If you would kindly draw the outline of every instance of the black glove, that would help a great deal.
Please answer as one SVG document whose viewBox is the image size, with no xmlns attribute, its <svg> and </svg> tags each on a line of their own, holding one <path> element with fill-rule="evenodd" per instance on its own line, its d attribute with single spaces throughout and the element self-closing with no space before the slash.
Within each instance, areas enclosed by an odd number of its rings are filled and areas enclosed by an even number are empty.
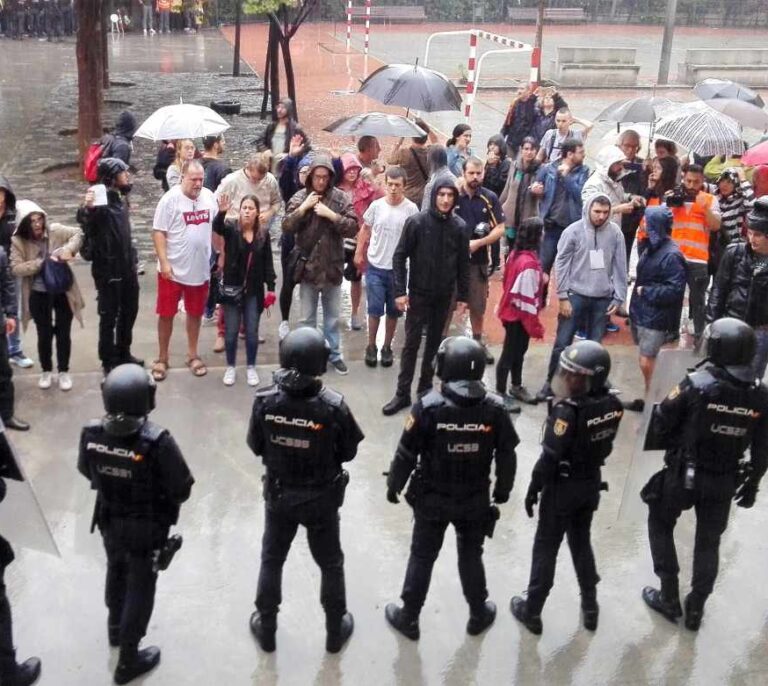
<svg viewBox="0 0 768 686">
<path fill-rule="evenodd" d="M 386 494 L 387 499 L 390 503 L 397 504 L 399 503 L 399 500 L 397 492 L 393 489 L 392 490 L 391 488 L 387 490 L 387 496 Z"/>
<path fill-rule="evenodd" d="M 751 508 L 755 502 L 757 491 L 757 486 L 748 479 L 736 492 L 734 496 L 737 506 L 747 509 Z"/>
<path fill-rule="evenodd" d="M 503 504 L 509 501 L 509 492 L 504 493 L 498 490 L 494 490 L 492 496 L 493 501 L 498 504 Z"/>
<path fill-rule="evenodd" d="M 532 485 L 528 490 L 525 499 L 524 503 L 526 512 L 529 518 L 533 518 L 534 514 L 534 507 L 538 502 L 538 491 Z"/>
</svg>

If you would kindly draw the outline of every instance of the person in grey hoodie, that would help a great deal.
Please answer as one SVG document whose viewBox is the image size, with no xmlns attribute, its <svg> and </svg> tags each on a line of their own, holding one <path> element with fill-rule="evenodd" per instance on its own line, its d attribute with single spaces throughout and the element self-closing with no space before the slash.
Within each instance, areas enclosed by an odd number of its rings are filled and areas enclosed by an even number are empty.
<svg viewBox="0 0 768 686">
<path fill-rule="evenodd" d="M 605 332 L 606 314 L 612 314 L 624 303 L 627 293 L 627 271 L 624 238 L 618 225 L 609 219 L 612 212 L 611 200 L 606 194 L 598 193 L 589 198 L 584 205 L 582 219 L 571 224 L 563 232 L 558 243 L 555 267 L 559 305 L 557 333 L 551 356 L 546 382 L 536 397 L 542 402 L 552 395 L 550 383 L 556 370 L 561 352 L 572 343 L 578 323 L 585 323 L 587 339 L 600 342 Z"/>
</svg>

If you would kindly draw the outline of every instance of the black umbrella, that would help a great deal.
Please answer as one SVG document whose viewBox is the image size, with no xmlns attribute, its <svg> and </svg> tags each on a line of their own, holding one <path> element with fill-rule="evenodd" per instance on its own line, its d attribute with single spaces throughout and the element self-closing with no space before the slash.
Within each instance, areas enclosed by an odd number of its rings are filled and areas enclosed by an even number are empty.
<svg viewBox="0 0 768 686">
<path fill-rule="evenodd" d="M 462 98 L 456 87 L 442 73 L 416 65 L 398 64 L 391 64 L 380 68 L 368 77 L 361 85 L 358 91 L 386 105 L 395 105 L 426 112 L 447 111 L 447 110 L 460 111 L 462 106 Z"/>
<path fill-rule="evenodd" d="M 638 97 L 627 100 L 619 101 L 610 105 L 601 112 L 595 119 L 597 121 L 613 121 L 619 123 L 634 123 L 645 122 L 652 123 L 658 118 L 655 112 L 655 108 L 668 106 L 672 103 L 669 99 L 661 97 Z"/>
<path fill-rule="evenodd" d="M 761 108 L 766 105 L 759 94 L 753 90 L 737 82 L 712 78 L 708 78 L 696 84 L 693 90 L 700 99 L 705 101 L 720 98 L 739 100 L 750 103 Z"/>
<path fill-rule="evenodd" d="M 327 126 L 322 130 L 338 135 L 390 137 L 408 138 L 421 137 L 428 134 L 413 122 L 401 115 L 372 112 L 343 118 L 335 121 Z"/>
</svg>

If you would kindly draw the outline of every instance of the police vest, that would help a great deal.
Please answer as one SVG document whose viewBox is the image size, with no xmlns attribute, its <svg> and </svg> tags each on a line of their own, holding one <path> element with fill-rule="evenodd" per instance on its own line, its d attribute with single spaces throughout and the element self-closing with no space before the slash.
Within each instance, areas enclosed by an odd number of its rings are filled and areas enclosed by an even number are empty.
<svg viewBox="0 0 768 686">
<path fill-rule="evenodd" d="M 488 490 L 491 465 L 494 456 L 497 413 L 492 400 L 486 397 L 475 405 L 461 407 L 435 390 L 422 399 L 424 440 L 425 449 L 420 460 L 420 470 L 426 488 L 440 493 L 460 496 L 469 495 Z"/>
<path fill-rule="evenodd" d="M 690 373 L 688 377 L 699 397 L 697 414 L 686 428 L 685 444 L 695 446 L 695 462 L 701 469 L 715 473 L 730 473 L 737 470 L 739 461 L 750 446 L 755 428 L 766 409 L 764 399 L 757 386 L 741 385 L 717 378 L 707 369 Z"/>
<path fill-rule="evenodd" d="M 323 388 L 318 395 L 309 398 L 293 396 L 275 387 L 257 394 L 257 400 L 262 402 L 259 414 L 259 423 L 264 436 L 263 460 L 270 479 L 278 479 L 283 487 L 315 487 L 329 485 L 339 474 L 340 466 L 337 454 L 337 439 L 339 428 L 335 414 L 344 397 L 330 389 Z"/>
<path fill-rule="evenodd" d="M 612 451 L 613 445 L 623 414 L 623 408 L 616 396 L 609 394 L 598 396 L 587 396 L 566 401 L 575 410 L 576 437 L 570 456 L 570 478 L 589 478 L 594 477 Z"/>
<path fill-rule="evenodd" d="M 128 517 L 146 517 L 172 521 L 178 508 L 167 500 L 160 481 L 155 450 L 166 430 L 150 422 L 146 421 L 137 435 L 126 437 L 120 437 L 109 434 L 103 427 L 100 419 L 90 423 L 83 429 L 82 443 L 91 476 L 91 484 L 99 493 L 101 505 L 107 516 Z"/>
</svg>

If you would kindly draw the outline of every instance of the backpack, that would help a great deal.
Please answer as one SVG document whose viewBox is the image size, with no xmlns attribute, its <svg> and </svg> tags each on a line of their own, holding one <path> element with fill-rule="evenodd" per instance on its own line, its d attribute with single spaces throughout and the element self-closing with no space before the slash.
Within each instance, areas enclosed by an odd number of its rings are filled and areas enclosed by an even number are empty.
<svg viewBox="0 0 768 686">
<path fill-rule="evenodd" d="M 98 162 L 103 158 L 108 156 L 106 153 L 111 146 L 112 138 L 111 135 L 108 139 L 103 138 L 90 144 L 85 155 L 83 165 L 83 171 L 85 180 L 90 183 L 96 183 L 98 180 Z"/>
</svg>

